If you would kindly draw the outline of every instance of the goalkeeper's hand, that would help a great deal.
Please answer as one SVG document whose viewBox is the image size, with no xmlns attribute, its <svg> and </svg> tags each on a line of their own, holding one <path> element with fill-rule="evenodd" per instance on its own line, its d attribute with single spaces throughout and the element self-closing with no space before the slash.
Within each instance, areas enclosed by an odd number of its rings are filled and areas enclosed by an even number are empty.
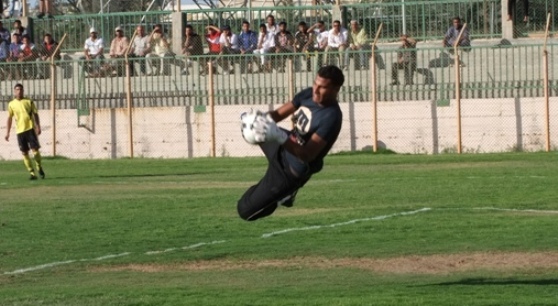
<svg viewBox="0 0 558 306">
<path fill-rule="evenodd" d="M 283 144 L 287 141 L 288 137 L 288 135 L 286 131 L 277 126 L 277 124 L 272 120 L 266 120 L 265 130 L 266 140 L 266 141 L 270 141 L 275 142 L 279 144 Z"/>
</svg>

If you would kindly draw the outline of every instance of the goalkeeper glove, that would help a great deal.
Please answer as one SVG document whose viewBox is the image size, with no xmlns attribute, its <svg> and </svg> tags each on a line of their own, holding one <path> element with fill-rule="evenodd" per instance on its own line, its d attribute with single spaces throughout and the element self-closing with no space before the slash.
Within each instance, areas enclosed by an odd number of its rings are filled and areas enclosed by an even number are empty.
<svg viewBox="0 0 558 306">
<path fill-rule="evenodd" d="M 286 131 L 277 126 L 277 125 L 272 119 L 270 122 L 268 119 L 265 128 L 266 141 L 271 141 L 275 142 L 279 144 L 283 144 L 287 141 L 288 137 L 288 135 Z"/>
</svg>

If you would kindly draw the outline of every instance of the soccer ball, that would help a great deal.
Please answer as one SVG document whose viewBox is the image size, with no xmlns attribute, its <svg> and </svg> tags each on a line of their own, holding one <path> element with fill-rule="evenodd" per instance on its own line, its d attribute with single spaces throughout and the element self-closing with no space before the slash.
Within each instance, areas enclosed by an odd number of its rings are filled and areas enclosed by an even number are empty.
<svg viewBox="0 0 558 306">
<path fill-rule="evenodd" d="M 257 111 L 258 112 L 246 112 L 241 115 L 241 129 L 242 135 L 245 141 L 250 144 L 257 144 L 261 143 L 265 141 L 265 136 L 260 133 L 256 132 L 253 128 L 254 123 L 258 120 L 265 120 L 264 116 L 261 112 Z"/>
</svg>

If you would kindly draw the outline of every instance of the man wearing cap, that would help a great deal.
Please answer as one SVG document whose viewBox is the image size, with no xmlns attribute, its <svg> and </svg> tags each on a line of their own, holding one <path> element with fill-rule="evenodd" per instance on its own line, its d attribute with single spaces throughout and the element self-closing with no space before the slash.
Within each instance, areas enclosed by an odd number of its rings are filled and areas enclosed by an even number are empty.
<svg viewBox="0 0 558 306">
<path fill-rule="evenodd" d="M 125 74 L 124 69 L 124 59 L 128 48 L 130 43 L 128 37 L 124 36 L 123 31 L 121 27 L 115 27 L 115 36 L 111 42 L 109 54 L 110 58 L 113 59 L 111 65 L 116 68 L 117 75 L 122 76 Z M 130 64 L 130 74 L 133 75 L 133 64 Z"/>
<path fill-rule="evenodd" d="M 220 54 L 221 50 L 221 46 L 219 42 L 220 41 L 221 31 L 219 28 L 214 25 L 208 25 L 206 29 L 205 39 L 208 45 L 209 52 L 204 55 L 209 55 L 216 56 Z M 203 57 L 200 61 L 200 75 L 204 75 L 208 73 L 208 63 L 211 59 L 208 57 Z M 215 64 L 212 69 L 212 73 L 217 73 Z"/>
<path fill-rule="evenodd" d="M 92 76 L 98 76 L 101 65 L 104 58 L 103 52 L 104 50 L 104 44 L 103 39 L 97 36 L 98 33 L 96 29 L 92 27 L 89 32 L 91 36 L 85 41 L 84 50 L 84 54 L 85 56 L 80 59 L 85 60 L 84 65 L 88 73 Z"/>
</svg>

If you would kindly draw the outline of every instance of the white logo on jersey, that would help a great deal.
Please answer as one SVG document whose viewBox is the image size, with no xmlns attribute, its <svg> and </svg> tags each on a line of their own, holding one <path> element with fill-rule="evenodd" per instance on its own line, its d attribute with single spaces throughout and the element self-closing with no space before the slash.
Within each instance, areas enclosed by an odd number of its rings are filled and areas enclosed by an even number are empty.
<svg viewBox="0 0 558 306">
<path fill-rule="evenodd" d="M 296 130 L 299 135 L 305 135 L 309 132 L 312 121 L 312 114 L 311 110 L 304 106 L 302 106 L 297 110 L 295 114 L 296 122 Z"/>
</svg>

